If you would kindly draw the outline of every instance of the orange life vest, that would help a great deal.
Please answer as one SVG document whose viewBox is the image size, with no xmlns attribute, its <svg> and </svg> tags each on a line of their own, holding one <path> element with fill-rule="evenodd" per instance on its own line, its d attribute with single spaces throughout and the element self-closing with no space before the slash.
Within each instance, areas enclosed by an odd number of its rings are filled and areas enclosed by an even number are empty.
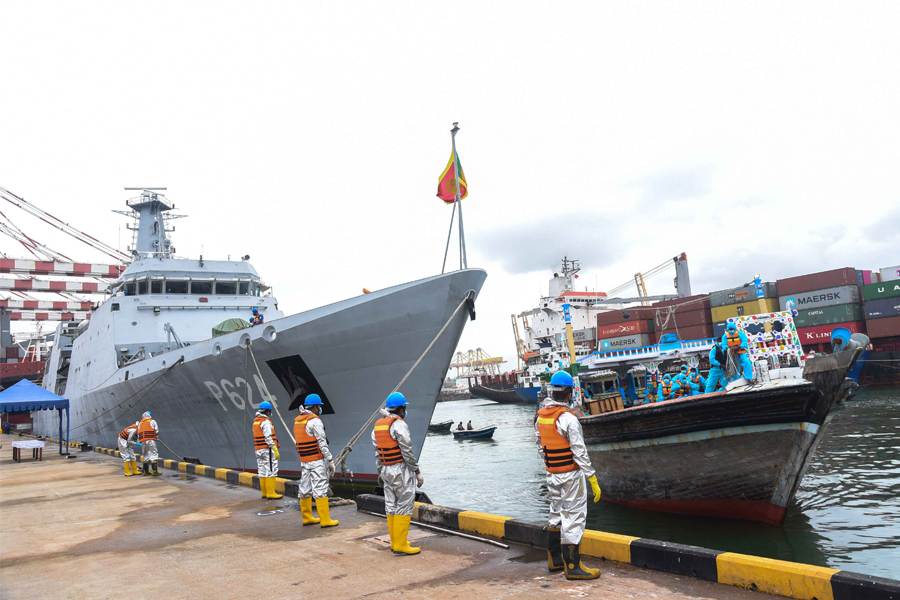
<svg viewBox="0 0 900 600">
<path fill-rule="evenodd" d="M 569 441 L 558 432 L 556 423 L 560 415 L 566 412 L 572 412 L 561 406 L 550 406 L 539 409 L 537 415 L 537 425 L 543 451 L 546 470 L 551 473 L 564 473 L 574 471 L 580 468 L 574 460 L 574 456 Z"/>
<path fill-rule="evenodd" d="M 324 459 L 324 456 L 319 446 L 317 438 L 308 434 L 306 428 L 308 421 L 320 418 L 314 414 L 302 414 L 295 419 L 293 430 L 297 449 L 301 462 L 311 462 Z"/>
<path fill-rule="evenodd" d="M 664 380 L 660 387 L 661 388 L 661 392 L 663 396 L 667 396 L 671 395 L 672 391 L 672 387 L 670 382 L 666 382 Z"/>
<path fill-rule="evenodd" d="M 119 438 L 126 440 L 128 439 L 128 430 L 131 429 L 138 429 L 135 424 L 130 424 L 119 434 Z"/>
<path fill-rule="evenodd" d="M 268 447 L 266 440 L 261 428 L 261 423 L 264 421 L 268 421 L 271 425 L 271 421 L 268 417 L 262 416 L 257 416 L 253 422 L 253 430 L 255 450 L 267 449 Z M 273 426 L 272 437 L 273 441 L 276 447 L 280 447 Z"/>
<path fill-rule="evenodd" d="M 379 419 L 375 424 L 374 430 L 376 441 L 376 447 L 378 455 L 384 466 L 387 466 L 403 462 L 400 446 L 396 440 L 391 437 L 390 432 L 390 428 L 394 420 L 402 419 L 398 416 L 391 416 Z"/>
<path fill-rule="evenodd" d="M 140 423 L 138 433 L 139 440 L 142 444 L 145 441 L 157 439 L 157 433 L 151 425 L 152 419 L 143 419 Z"/>
<path fill-rule="evenodd" d="M 728 348 L 738 347 L 737 352 L 738 354 L 747 352 L 744 348 L 740 347 L 742 342 L 741 341 L 739 332 L 735 331 L 733 335 L 731 332 L 726 331 L 727 343 Z"/>
<path fill-rule="evenodd" d="M 677 388 L 673 387 L 673 392 L 675 397 L 680 397 L 684 395 L 685 395 L 686 391 L 685 386 L 678 382 L 679 384 Z"/>
<path fill-rule="evenodd" d="M 701 383 L 699 374 L 696 374 L 692 376 L 691 375 L 690 380 L 691 382 L 699 385 Z"/>
</svg>

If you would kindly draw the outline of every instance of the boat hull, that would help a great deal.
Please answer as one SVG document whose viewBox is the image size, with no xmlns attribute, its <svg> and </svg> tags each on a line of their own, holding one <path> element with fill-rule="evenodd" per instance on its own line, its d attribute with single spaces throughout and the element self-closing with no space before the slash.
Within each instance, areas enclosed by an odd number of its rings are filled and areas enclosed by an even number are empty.
<svg viewBox="0 0 900 600">
<path fill-rule="evenodd" d="M 118 433 L 149 409 L 160 426 L 160 439 L 181 456 L 195 457 L 212 466 L 256 471 L 251 428 L 254 412 L 269 390 L 289 428 L 298 413 L 290 407 L 308 391 L 320 393 L 325 403 L 323 419 L 333 455 L 338 453 L 365 423 L 404 376 L 470 291 L 479 292 L 486 276 L 483 270 L 469 269 L 389 288 L 194 344 L 120 369 L 99 389 L 84 391 L 70 380 L 66 392 L 71 408 L 70 439 L 113 448 Z M 411 430 L 415 454 L 421 451 L 437 398 L 458 340 L 470 315 L 462 308 L 401 389 L 410 402 L 406 420 Z M 347 460 L 348 469 L 361 478 L 376 477 L 376 466 L 369 439 L 365 434 Z M 280 473 L 299 476 L 300 462 L 286 428 L 275 413 L 272 418 L 281 448 Z M 35 412 L 35 432 L 48 435 L 56 432 L 56 418 Z M 244 342 L 248 339 L 262 375 L 261 381 Z M 161 458 L 170 454 L 161 446 Z"/>
<path fill-rule="evenodd" d="M 473 396 L 503 404 L 526 403 L 537 403 L 540 389 L 539 387 L 518 387 L 500 390 L 476 385 L 469 387 Z"/>
<path fill-rule="evenodd" d="M 582 419 L 588 449 L 605 501 L 662 512 L 753 520 L 780 526 L 830 418 L 852 386 L 841 385 L 849 368 L 847 356 L 835 370 L 810 371 L 808 378 L 757 389 L 715 393 L 652 404 Z"/>
</svg>

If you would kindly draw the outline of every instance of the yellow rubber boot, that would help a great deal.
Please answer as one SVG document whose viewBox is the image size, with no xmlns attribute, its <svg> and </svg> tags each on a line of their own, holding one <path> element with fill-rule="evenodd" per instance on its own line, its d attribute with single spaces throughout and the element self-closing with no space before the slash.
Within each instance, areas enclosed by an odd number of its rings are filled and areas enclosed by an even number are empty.
<svg viewBox="0 0 900 600">
<path fill-rule="evenodd" d="M 276 477 L 273 476 L 268 478 L 267 490 L 269 499 L 279 499 L 283 498 L 283 495 L 275 493 Z"/>
<path fill-rule="evenodd" d="M 318 524 L 321 520 L 312 516 L 312 497 L 300 498 L 301 512 L 304 526 L 309 525 Z"/>
<path fill-rule="evenodd" d="M 130 462 L 133 476 L 134 475 L 140 475 L 141 473 L 138 468 L 136 460 L 134 460 Z"/>
<path fill-rule="evenodd" d="M 393 551 L 395 545 L 394 536 L 395 536 L 394 531 L 394 515 L 386 515 L 389 529 L 389 534 L 391 542 L 391 548 Z"/>
<path fill-rule="evenodd" d="M 322 498 L 316 498 L 316 506 L 320 521 L 321 527 L 330 527 L 339 525 L 339 521 L 330 519 L 328 500 L 327 496 Z"/>
<path fill-rule="evenodd" d="M 394 515 L 393 537 L 396 541 L 392 546 L 392 551 L 396 554 L 412 555 L 420 553 L 420 548 L 410 546 L 408 540 L 408 535 L 411 519 L 411 515 Z"/>
<path fill-rule="evenodd" d="M 131 468 L 131 464 L 129 461 L 125 461 L 124 464 L 124 468 L 125 476 L 129 477 L 133 475 Z"/>
<path fill-rule="evenodd" d="M 563 548 L 565 578 L 568 580 L 588 580 L 600 577 L 600 570 L 585 567 L 581 561 L 580 550 L 578 545 L 565 544 Z"/>
</svg>

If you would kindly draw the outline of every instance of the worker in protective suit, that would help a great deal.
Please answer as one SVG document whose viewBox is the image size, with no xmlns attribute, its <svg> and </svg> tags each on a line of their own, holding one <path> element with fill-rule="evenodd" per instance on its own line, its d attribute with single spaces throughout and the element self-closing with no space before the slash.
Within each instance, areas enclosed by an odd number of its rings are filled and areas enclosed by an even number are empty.
<svg viewBox="0 0 900 600">
<path fill-rule="evenodd" d="M 127 426 L 118 436 L 118 445 L 120 456 L 123 459 L 125 476 L 130 476 L 139 474 L 134 449 L 138 439 L 138 433 L 141 422 L 137 422 Z"/>
<path fill-rule="evenodd" d="M 711 367 L 706 380 L 705 393 L 711 393 L 715 391 L 718 384 L 724 389 L 728 382 L 725 376 L 727 360 L 725 348 L 721 339 L 716 339 L 713 347 L 710 352 L 709 359 Z"/>
<path fill-rule="evenodd" d="M 299 488 L 299 496 L 303 521 L 303 525 L 310 525 L 320 523 L 322 528 L 336 526 L 339 522 L 330 518 L 328 499 L 329 478 L 333 473 L 332 458 L 325 433 L 324 425 L 320 417 L 323 403 L 319 394 L 311 394 L 306 397 L 301 413 L 294 421 L 293 432 L 302 467 Z M 312 504 L 314 498 L 319 518 L 312 517 Z"/>
<path fill-rule="evenodd" d="M 547 485 L 550 496 L 550 509 L 548 531 L 548 569 L 552 572 L 565 571 L 566 579 L 594 579 L 600 576 L 599 570 L 586 568 L 581 562 L 579 546 L 584 532 L 587 513 L 587 490 L 585 478 L 590 482 L 594 502 L 599 502 L 601 491 L 587 452 L 581 425 L 578 419 L 569 409 L 574 383 L 572 376 L 564 371 L 558 371 L 550 378 L 551 396 L 538 411 L 534 424 L 539 452 L 547 471 Z"/>
<path fill-rule="evenodd" d="M 150 475 L 157 476 L 161 475 L 158 469 L 158 453 L 156 443 L 158 436 L 159 428 L 157 423 L 152 417 L 151 413 L 148 411 L 143 413 L 142 418 L 138 426 L 138 440 L 142 446 L 144 458 L 143 461 L 143 475 Z"/>
<path fill-rule="evenodd" d="M 273 408 L 271 402 L 265 401 L 260 404 L 252 425 L 254 440 L 254 445 L 257 461 L 259 482 L 263 499 L 279 499 L 283 496 L 275 492 L 275 481 L 278 471 L 278 462 L 280 458 L 279 445 L 270 416 Z"/>
<path fill-rule="evenodd" d="M 249 320 L 251 325 L 256 325 L 264 323 L 264 316 L 259 312 L 257 308 L 253 308 L 252 311 L 253 316 Z"/>
<path fill-rule="evenodd" d="M 699 395 L 705 392 L 706 380 L 700 373 L 698 367 L 691 367 L 688 374 L 687 380 L 690 387 L 690 395 Z"/>
<path fill-rule="evenodd" d="M 729 322 L 723 335 L 722 342 L 726 349 L 731 349 L 736 363 L 737 363 L 738 371 L 732 380 L 733 381 L 742 377 L 749 382 L 752 380 L 752 365 L 748 354 L 749 346 L 748 337 L 744 331 L 738 331 L 735 322 Z"/>
<path fill-rule="evenodd" d="M 413 452 L 411 436 L 408 425 L 403 420 L 406 414 L 407 401 L 401 393 L 395 392 L 388 396 L 382 413 L 383 417 L 376 421 L 371 438 L 376 450 L 376 461 L 379 477 L 383 483 L 385 499 L 385 512 L 388 521 L 392 550 L 395 554 L 402 555 L 416 554 L 420 552 L 420 548 L 410 546 L 407 538 L 415 502 L 415 488 L 424 485 L 424 478 L 420 472 L 418 463 Z"/>
<path fill-rule="evenodd" d="M 660 402 L 672 399 L 675 397 L 672 379 L 670 374 L 666 373 L 664 376 L 658 387 L 657 401 Z"/>
</svg>

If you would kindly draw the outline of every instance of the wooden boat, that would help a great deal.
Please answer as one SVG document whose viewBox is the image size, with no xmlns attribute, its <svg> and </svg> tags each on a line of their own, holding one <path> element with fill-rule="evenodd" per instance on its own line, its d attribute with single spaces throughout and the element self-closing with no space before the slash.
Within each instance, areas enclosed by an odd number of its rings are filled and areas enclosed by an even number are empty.
<svg viewBox="0 0 900 600">
<path fill-rule="evenodd" d="M 434 423 L 430 423 L 428 426 L 428 432 L 442 432 L 449 431 L 453 424 L 453 420 L 442 421 L 444 422 Z"/>
<path fill-rule="evenodd" d="M 480 438 L 491 438 L 494 432 L 498 427 L 494 425 L 471 430 L 453 430 L 452 432 L 455 438 L 459 439 Z"/>
</svg>

